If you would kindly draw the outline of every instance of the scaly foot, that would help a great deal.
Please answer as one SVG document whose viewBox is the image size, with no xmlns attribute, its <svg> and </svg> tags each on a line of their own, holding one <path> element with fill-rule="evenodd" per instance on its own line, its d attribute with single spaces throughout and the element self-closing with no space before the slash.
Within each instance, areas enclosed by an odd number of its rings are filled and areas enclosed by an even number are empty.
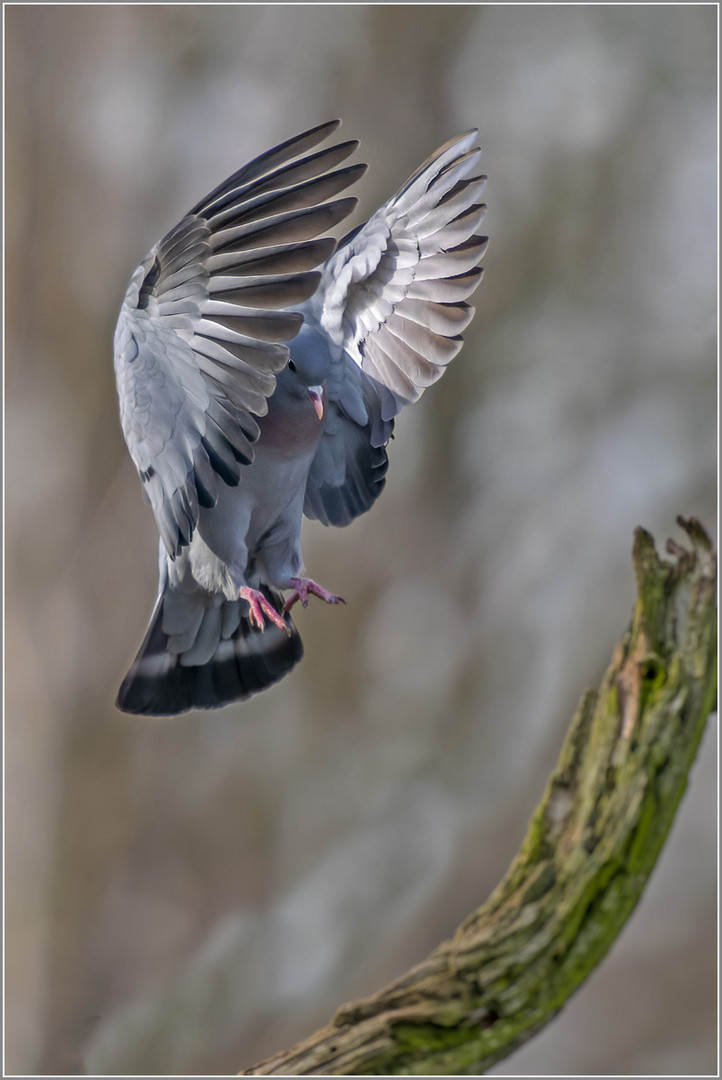
<svg viewBox="0 0 722 1080">
<path fill-rule="evenodd" d="M 249 605 L 249 612 L 248 617 L 252 626 L 261 631 L 265 631 L 267 620 L 291 636 L 291 630 L 283 618 L 275 609 L 261 591 L 245 586 L 240 589 L 240 598 L 246 601 Z"/>
<path fill-rule="evenodd" d="M 342 598 L 326 590 L 311 579 L 293 577 L 289 579 L 289 584 L 294 590 L 286 601 L 283 610 L 284 614 L 288 612 L 295 603 L 300 600 L 303 607 L 307 607 L 309 594 L 314 595 L 330 604 L 347 603 Z"/>
</svg>

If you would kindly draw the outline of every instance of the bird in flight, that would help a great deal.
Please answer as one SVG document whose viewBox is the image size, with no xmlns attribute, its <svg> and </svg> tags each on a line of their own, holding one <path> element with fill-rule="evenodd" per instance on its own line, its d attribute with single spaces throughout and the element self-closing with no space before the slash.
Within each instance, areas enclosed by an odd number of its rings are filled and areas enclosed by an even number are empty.
<svg viewBox="0 0 722 1080">
<path fill-rule="evenodd" d="M 281 679 L 302 657 L 301 639 L 289 611 L 313 595 L 333 605 L 342 599 L 305 575 L 300 544 L 302 515 L 341 527 L 369 509 L 384 487 L 394 416 L 440 377 L 462 345 L 462 333 L 474 313 L 467 301 L 483 274 L 479 265 L 488 239 L 477 234 L 484 212 L 476 129 L 443 144 L 365 223 L 337 242 L 326 234 L 353 210 L 358 200 L 341 194 L 365 173 L 365 164 L 341 165 L 359 145 L 354 139 L 319 148 L 340 126 L 337 119 L 303 132 L 247 163 L 204 198 L 152 248 L 132 277 L 117 321 L 114 356 L 122 429 L 160 533 L 158 595 L 144 642 L 119 691 L 117 707 L 133 714 L 168 715 L 242 700 Z"/>
</svg>

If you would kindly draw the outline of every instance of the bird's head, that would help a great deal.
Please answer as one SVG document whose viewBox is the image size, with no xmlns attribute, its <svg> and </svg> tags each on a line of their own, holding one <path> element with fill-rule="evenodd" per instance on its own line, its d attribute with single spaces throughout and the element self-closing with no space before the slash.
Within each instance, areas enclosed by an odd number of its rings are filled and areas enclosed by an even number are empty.
<svg viewBox="0 0 722 1080">
<path fill-rule="evenodd" d="M 290 356 L 287 366 L 278 374 L 276 393 L 279 399 L 289 398 L 310 400 L 320 421 L 324 417 L 324 384 L 329 371 L 330 355 L 326 341 L 322 334 L 304 323 L 298 334 L 290 343 Z"/>
</svg>

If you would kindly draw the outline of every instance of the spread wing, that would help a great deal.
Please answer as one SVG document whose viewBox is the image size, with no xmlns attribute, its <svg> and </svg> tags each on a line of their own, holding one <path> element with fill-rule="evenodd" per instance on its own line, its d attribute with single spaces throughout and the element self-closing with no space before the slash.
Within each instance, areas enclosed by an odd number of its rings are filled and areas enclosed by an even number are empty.
<svg viewBox="0 0 722 1080">
<path fill-rule="evenodd" d="M 307 300 L 318 286 L 320 274 L 312 269 L 331 255 L 336 241 L 320 235 L 344 218 L 356 206 L 356 198 L 333 199 L 365 171 L 364 164 L 335 169 L 357 146 L 357 141 L 348 141 L 308 154 L 339 126 L 334 120 L 295 137 L 248 163 L 202 200 L 150 252 L 134 274 L 122 306 L 115 335 L 115 364 L 123 431 L 167 551 L 174 558 L 191 539 L 201 508 L 215 505 L 219 483 L 238 485 L 243 465 L 253 460 L 253 443 L 260 433 L 255 417 L 265 415 L 277 372 L 288 362 L 288 340 L 296 334 L 304 319 L 300 312 L 283 310 Z"/>
<path fill-rule="evenodd" d="M 369 507 L 382 489 L 387 465 L 385 445 L 393 430 L 393 419 L 404 404 L 416 402 L 426 387 L 435 382 L 463 344 L 462 334 L 475 310 L 466 302 L 484 273 L 479 265 L 488 240 L 477 232 L 487 207 L 480 201 L 486 177 L 477 173 L 481 152 L 475 143 L 478 132 L 473 130 L 441 146 L 363 226 L 345 238 L 323 267 L 321 285 L 307 305 L 307 318 L 325 331 L 334 360 L 328 382 L 329 418 L 309 479 L 304 512 L 329 524 L 345 524 Z"/>
</svg>

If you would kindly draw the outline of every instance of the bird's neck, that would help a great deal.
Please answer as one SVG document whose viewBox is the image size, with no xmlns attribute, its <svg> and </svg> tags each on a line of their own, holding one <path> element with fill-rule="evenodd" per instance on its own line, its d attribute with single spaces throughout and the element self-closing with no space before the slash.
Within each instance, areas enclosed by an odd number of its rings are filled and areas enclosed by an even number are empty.
<svg viewBox="0 0 722 1080">
<path fill-rule="evenodd" d="M 297 398 L 284 394 L 275 393 L 269 400 L 268 412 L 265 416 L 258 418 L 260 433 L 258 444 L 268 449 L 275 448 L 284 451 L 293 451 L 297 452 L 314 447 L 320 438 L 325 426 L 327 403 L 327 393 L 324 386 L 323 400 L 324 408 L 323 418 L 319 419 L 310 398 Z"/>
</svg>

